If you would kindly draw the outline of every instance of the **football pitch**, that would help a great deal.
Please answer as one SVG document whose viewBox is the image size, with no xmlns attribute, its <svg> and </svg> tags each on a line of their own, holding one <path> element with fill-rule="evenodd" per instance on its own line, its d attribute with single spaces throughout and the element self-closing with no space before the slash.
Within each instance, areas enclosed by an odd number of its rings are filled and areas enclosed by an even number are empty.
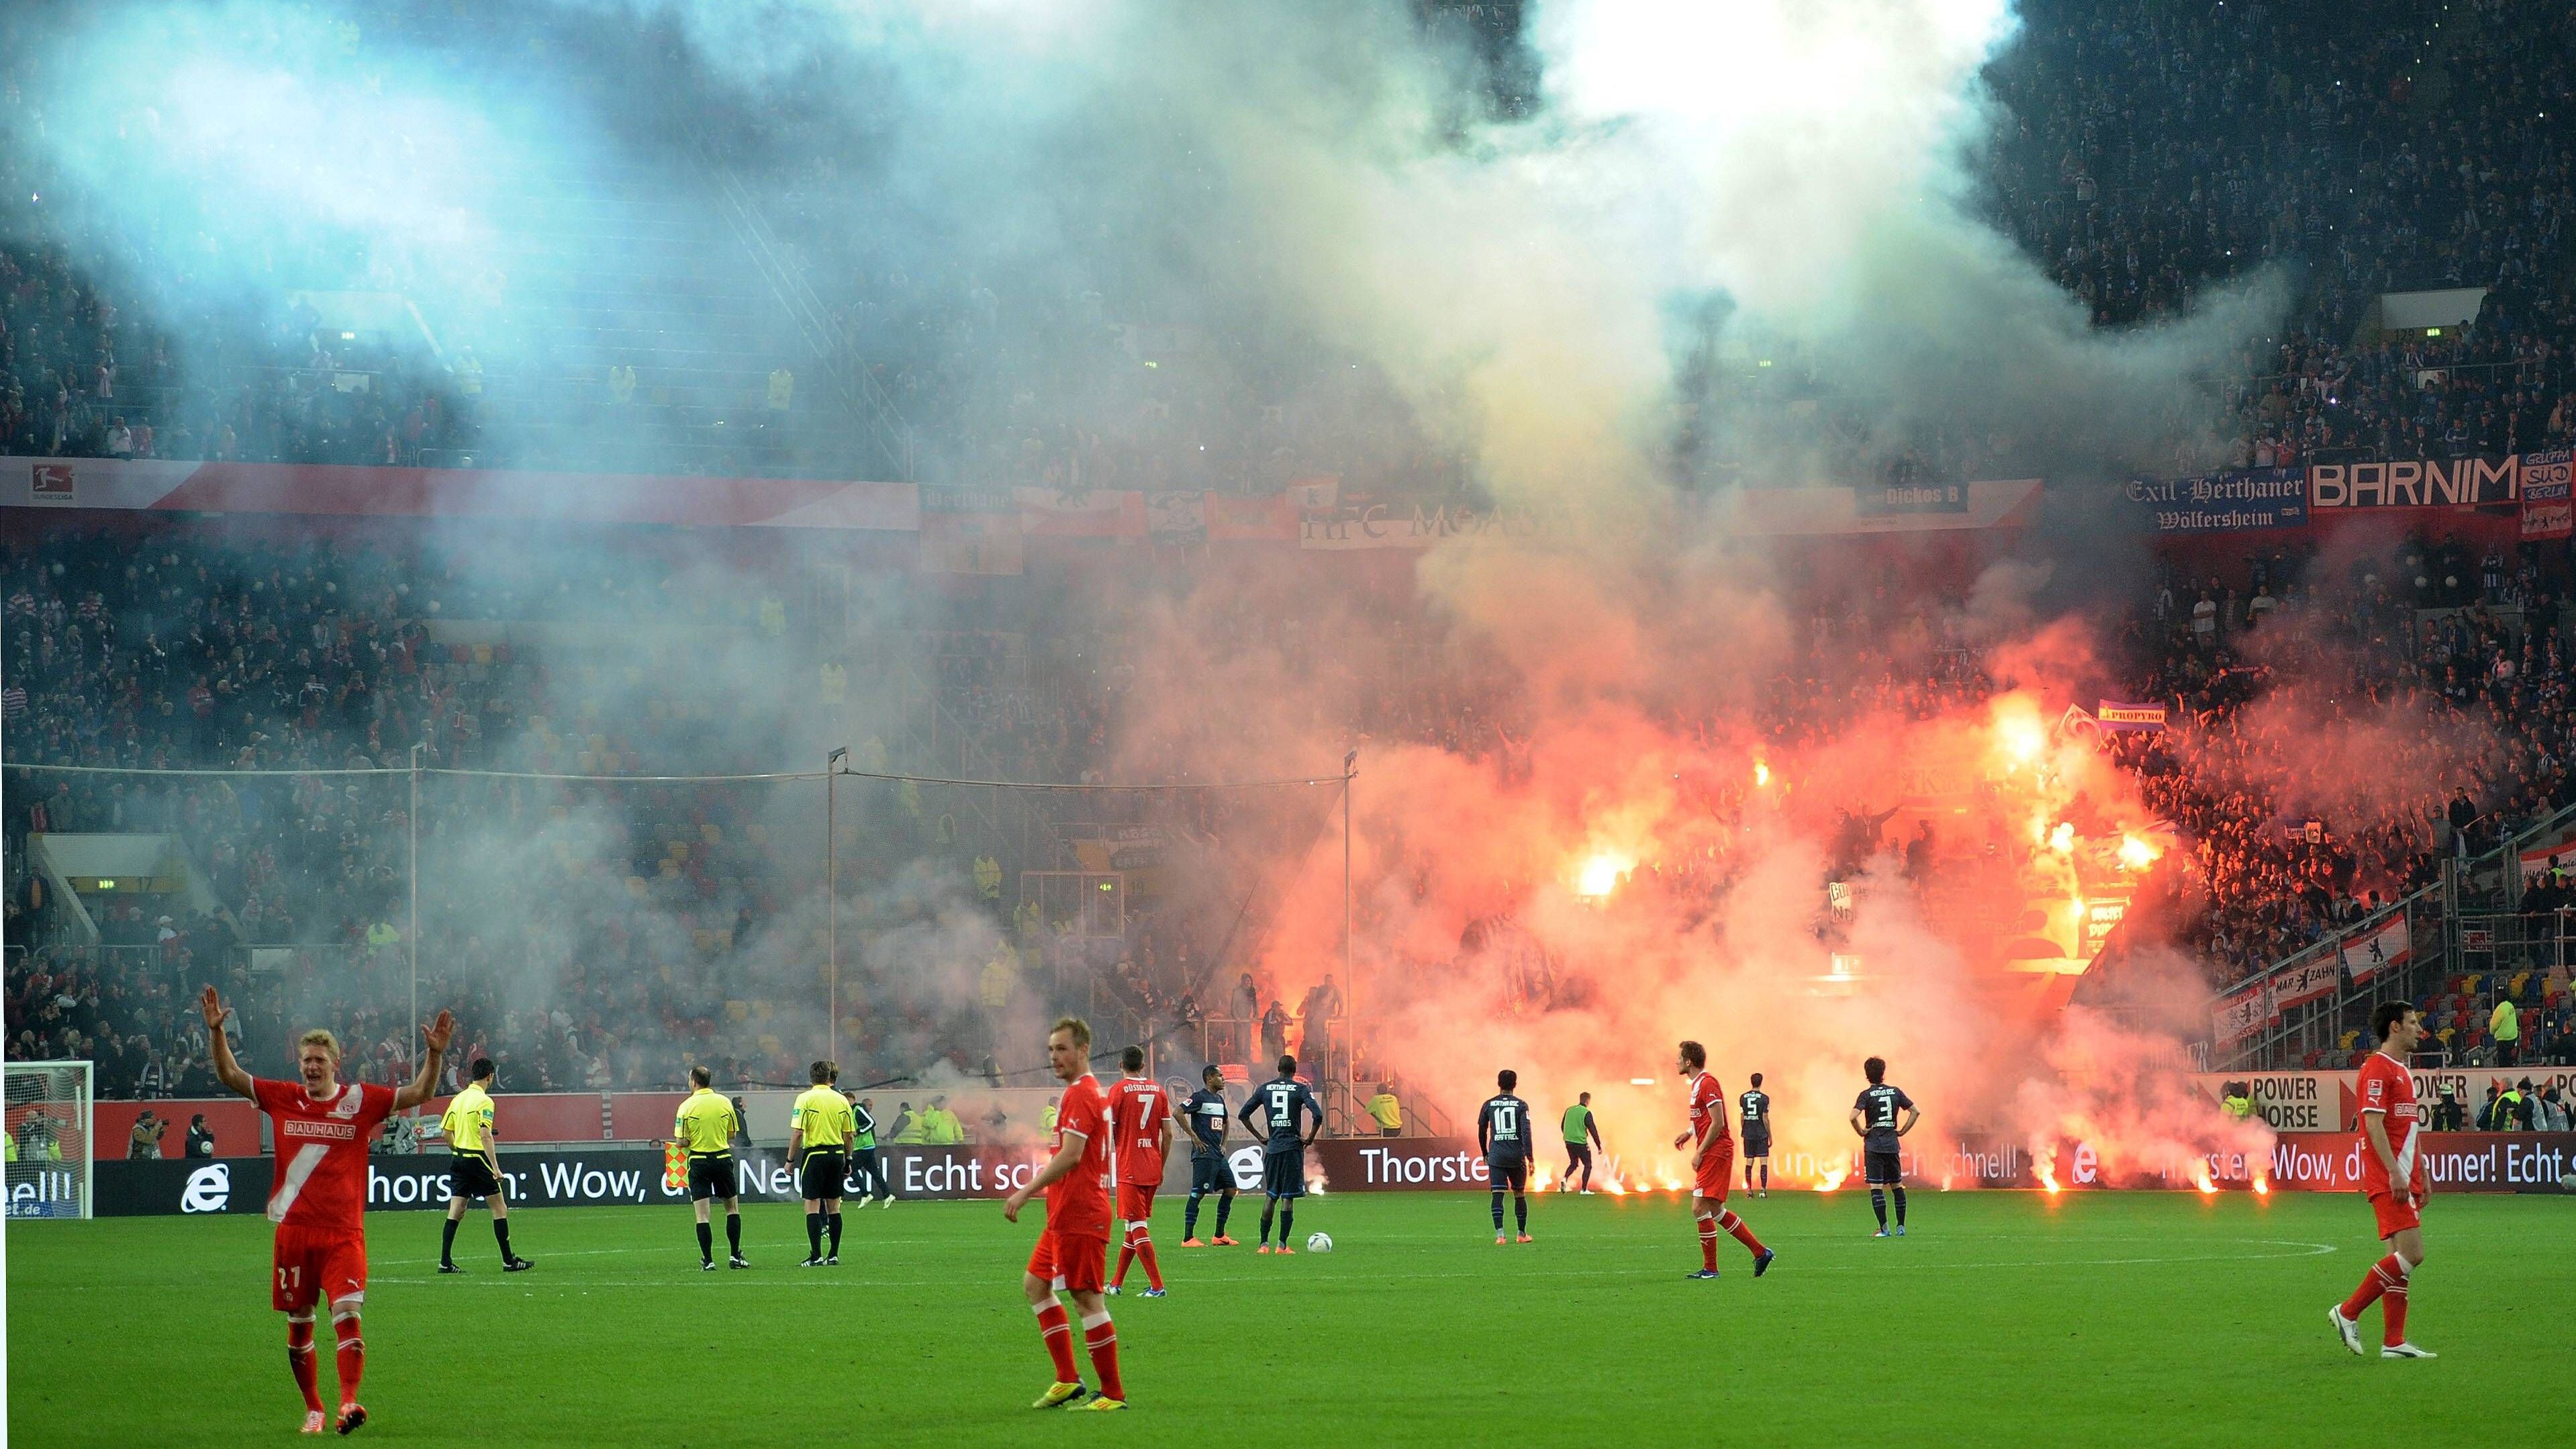
<svg viewBox="0 0 2576 1449">
<path fill-rule="evenodd" d="M 852 1214 L 839 1269 L 802 1270 L 803 1218 L 792 1206 L 745 1209 L 746 1271 L 700 1272 L 685 1207 L 529 1211 L 514 1217 L 514 1245 L 540 1266 L 505 1278 L 479 1211 L 459 1231 L 464 1277 L 437 1277 L 435 1214 L 372 1213 L 365 1440 L 460 1444 L 985 1445 L 1041 1439 L 1143 1445 L 1754 1443 L 1773 1444 L 2565 1444 L 2566 1423 L 2545 1383 L 2565 1354 L 2576 1292 L 2576 1200 L 2454 1195 L 2433 1202 L 2410 1336 L 2443 1356 L 2429 1363 L 2377 1359 L 2378 1311 L 2363 1320 L 2371 1358 L 2344 1353 L 2323 1318 L 2376 1255 L 2366 1206 L 2354 1195 L 1914 1193 L 1910 1236 L 1876 1241 L 1865 1197 L 1849 1190 L 1737 1202 L 1781 1258 L 1761 1281 L 1729 1240 L 1719 1282 L 1686 1281 L 1697 1249 L 1678 1201 L 1548 1197 L 1534 1202 L 1535 1246 L 1494 1247 L 1482 1195 L 1394 1194 L 1310 1198 L 1296 1228 L 1334 1236 L 1334 1253 L 1260 1258 L 1250 1248 L 1181 1250 L 1177 1201 L 1155 1216 L 1170 1297 L 1113 1299 L 1132 1411 L 1122 1415 L 1034 1414 L 1025 1405 L 1052 1376 L 1017 1282 L 1037 1214 L 1012 1227 L 992 1203 L 907 1204 Z M 8 1437 L 14 1445 L 287 1442 L 302 1418 L 267 1293 L 269 1226 L 256 1216 L 7 1225 Z M 1249 1244 L 1257 1229 L 1257 1200 L 1231 1226 Z"/>
</svg>

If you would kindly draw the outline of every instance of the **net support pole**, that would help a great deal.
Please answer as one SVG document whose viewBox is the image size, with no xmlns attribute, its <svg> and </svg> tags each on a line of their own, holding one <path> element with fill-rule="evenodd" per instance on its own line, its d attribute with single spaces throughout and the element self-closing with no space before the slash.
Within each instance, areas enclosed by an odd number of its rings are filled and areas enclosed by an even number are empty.
<svg viewBox="0 0 2576 1449">
<path fill-rule="evenodd" d="M 417 1030 L 420 1022 L 418 1002 L 417 950 L 419 934 L 418 823 L 420 807 L 421 745 L 416 742 L 409 750 L 407 828 L 408 858 L 408 916 L 405 936 L 408 988 L 407 1045 L 409 1041 L 408 1032 Z"/>
<path fill-rule="evenodd" d="M 836 821 L 836 778 L 848 753 L 847 747 L 836 747 L 826 759 L 826 897 L 827 975 L 827 1060 L 837 1062 L 838 1011 Z"/>
</svg>

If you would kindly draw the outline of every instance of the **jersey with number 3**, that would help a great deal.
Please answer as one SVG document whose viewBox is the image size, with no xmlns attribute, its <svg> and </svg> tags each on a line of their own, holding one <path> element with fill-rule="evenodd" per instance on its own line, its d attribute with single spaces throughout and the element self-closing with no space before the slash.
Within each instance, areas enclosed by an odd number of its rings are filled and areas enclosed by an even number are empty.
<svg viewBox="0 0 2576 1449">
<path fill-rule="evenodd" d="M 1160 1186 L 1165 1168 L 1162 1133 L 1172 1114 L 1168 1094 L 1159 1083 L 1147 1079 L 1125 1078 L 1110 1089 L 1110 1111 L 1116 1142 L 1115 1170 L 1119 1184 L 1143 1187 Z"/>
<path fill-rule="evenodd" d="M 267 1210 L 271 1222 L 316 1233 L 361 1234 L 368 1179 L 368 1139 L 394 1109 L 394 1090 L 386 1086 L 343 1083 L 334 1097 L 324 1102 L 309 1097 L 302 1083 L 254 1078 L 254 1101 L 270 1120 L 275 1149 L 274 1185 Z"/>
</svg>

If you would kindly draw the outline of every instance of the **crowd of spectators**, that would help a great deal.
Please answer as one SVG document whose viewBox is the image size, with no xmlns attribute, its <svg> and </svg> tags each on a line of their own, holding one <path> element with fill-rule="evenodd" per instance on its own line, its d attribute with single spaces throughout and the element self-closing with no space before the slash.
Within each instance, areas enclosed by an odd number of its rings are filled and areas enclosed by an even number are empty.
<svg viewBox="0 0 2576 1449">
<path fill-rule="evenodd" d="M 2576 420 L 2566 88 L 2567 12 L 2470 0 L 2437 33 L 2420 8 L 2371 0 L 2332 18 L 2260 4 L 2203 8 L 2034 0 L 2020 41 L 1989 69 L 2006 130 L 1986 160 L 1987 210 L 2109 329 L 2172 317 L 2262 265 L 2290 265 L 2305 285 L 2285 335 L 2243 360 L 2223 455 L 2176 453 L 2173 468 L 2285 466 L 2342 455 L 2485 455 L 2569 442 Z M 2243 584 L 2163 578 L 2122 634 L 2137 697 L 2173 702 L 2172 729 L 2110 745 L 2192 856 L 2181 937 L 2223 987 L 2428 883 L 2444 853 L 2478 852 L 2575 799 L 2562 552 L 2418 541 L 2381 563 L 2258 557 Z M 176 534 L 48 541 L 0 569 L 12 760 L 100 768 L 381 772 L 409 764 L 611 775 L 718 738 L 705 700 L 602 712 L 598 681 L 509 645 L 440 643 L 440 619 L 607 620 L 692 597 L 649 569 L 533 584 L 362 545 L 223 543 Z M 892 233 L 832 243 L 850 273 L 816 279 L 846 352 L 961 478 L 987 485 L 1265 489 L 1320 472 L 1384 490 L 1450 491 L 1466 477 L 1363 370 L 1291 367 L 1204 333 L 1125 326 L 1118 282 L 989 276 L 962 259 L 908 255 Z M 782 961 L 811 924 L 810 883 L 764 839 L 757 805 L 533 782 L 433 790 L 418 824 L 433 848 L 491 817 L 526 820 L 543 853 L 512 919 L 557 918 L 554 930 L 488 937 L 464 917 L 423 922 L 424 987 L 472 1005 L 478 1043 L 528 1086 L 662 1081 L 666 1042 L 693 1037 L 749 1072 L 784 1071 L 791 1054 L 714 963 L 770 940 Z M 368 463 L 425 462 L 478 446 L 484 382 L 474 360 L 347 355 L 310 313 L 181 318 L 125 286 L 161 267 L 155 241 L 94 223 L 36 147 L 0 145 L 0 439 L 13 453 Z M 16 778 L 8 831 L 126 829 L 178 835 L 206 893 L 182 909 L 104 908 L 97 946 L 10 957 L 10 1054 L 93 1054 L 114 1086 L 177 1091 L 204 1067 L 178 987 L 252 944 L 301 950 L 364 1060 L 392 1071 L 412 1049 L 388 983 L 409 959 L 398 902 L 410 820 L 405 775 Z M 931 691 L 956 765 L 1065 780 L 1187 754 L 1186 741 L 1126 738 L 1120 702 L 1138 675 L 1114 623 L 958 631 L 935 649 Z M 1773 681 L 1766 725 L 1787 750 L 1853 712 L 1941 713 L 1992 688 L 1974 647 L 1882 593 L 1816 609 L 1804 667 Z M 1518 768 L 1522 723 L 1501 669 L 1337 667 L 1316 623 L 1292 609 L 1220 623 L 1327 684 L 1317 698 L 1373 740 L 1414 740 Z M 942 927 L 959 896 L 992 930 L 954 948 L 981 1001 L 1052 963 L 996 957 L 1034 935 L 980 889 L 981 846 L 917 797 L 880 806 L 888 849 L 950 853 L 968 887 L 881 890 L 864 907 L 888 937 Z M 1214 944 L 1194 917 L 1140 921 L 1084 982 L 1144 1025 L 1233 1018 L 1190 992 Z M 857 1047 L 890 1063 L 981 1052 L 955 994 L 925 993 L 864 1022 Z M 2356 342 L 2380 291 L 2436 286 L 2489 288 L 2473 327 Z M 2317 722 L 2368 718 L 2373 791 L 2336 795 L 2298 762 Z M 851 182 L 820 159 L 779 221 L 817 257 Z M 11 941 L 38 938 L 59 909 L 12 851 Z M 682 603 L 744 638 L 776 637 L 772 598 Z M 0 140 L 34 124 L 11 64 L 0 60 Z M 1664 888 L 1707 893 L 1724 875 L 1707 861 L 1658 863 Z M 493 986 L 527 968 L 558 985 L 541 1010 Z M 226 358 L 181 355 L 182 336 L 251 339 Z M 1837 867 L 1885 844 L 1858 812 Z M 1298 1019 L 1256 986 L 1242 1020 Z M 851 682 L 799 659 L 835 706 Z"/>
</svg>

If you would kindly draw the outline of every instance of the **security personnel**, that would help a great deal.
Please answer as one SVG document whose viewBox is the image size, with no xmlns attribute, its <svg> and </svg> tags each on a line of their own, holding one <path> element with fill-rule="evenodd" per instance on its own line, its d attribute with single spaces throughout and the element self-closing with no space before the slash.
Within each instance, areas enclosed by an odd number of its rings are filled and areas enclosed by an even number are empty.
<svg viewBox="0 0 2576 1449">
<path fill-rule="evenodd" d="M 478 1058 L 472 1065 L 468 1085 L 451 1100 L 441 1120 L 441 1132 L 451 1146 L 450 1191 L 442 1237 L 441 1274 L 462 1273 L 452 1258 L 453 1240 L 472 1197 L 483 1197 L 489 1206 L 505 1272 L 526 1271 L 533 1263 L 512 1252 L 504 1183 L 498 1172 L 493 1100 L 489 1094 L 497 1072 L 490 1058 Z"/>
<path fill-rule="evenodd" d="M 1399 1101 L 1390 1084 L 1381 1084 L 1378 1092 L 1364 1104 L 1364 1110 L 1375 1122 L 1382 1137 L 1395 1137 L 1403 1134 L 1403 1117 Z"/>
<path fill-rule="evenodd" d="M 870 1193 L 881 1207 L 890 1207 L 894 1200 L 890 1183 L 876 1139 L 877 1125 L 872 1113 L 872 1097 L 852 1102 L 855 1126 L 852 1152 L 853 1162 L 865 1176 Z M 863 1195 L 858 1206 L 865 1206 L 869 1195 Z"/>
<path fill-rule="evenodd" d="M 702 1271 L 713 1271 L 711 1216 L 713 1199 L 724 1200 L 731 1268 L 742 1269 L 750 1266 L 740 1252 L 741 1232 L 737 1165 L 731 1150 L 731 1140 L 742 1124 L 733 1103 L 711 1089 L 712 1071 L 701 1064 L 690 1069 L 693 1092 L 678 1109 L 673 1135 L 689 1153 L 689 1185 L 702 1259 Z"/>
<path fill-rule="evenodd" d="M 2223 1112 L 2230 1118 L 2239 1121 L 2250 1120 L 2255 1114 L 2255 1105 L 2251 1095 L 2249 1083 L 2240 1080 L 2227 1082 L 2222 1105 Z"/>
<path fill-rule="evenodd" d="M 833 1085 L 837 1078 L 836 1063 L 816 1060 L 809 1070 L 810 1088 L 792 1104 L 787 1155 L 789 1163 L 798 1171 L 809 1238 L 809 1257 L 798 1266 L 837 1265 L 842 1229 L 842 1197 L 848 1166 L 847 1150 L 856 1133 L 855 1113 Z M 830 1240 L 828 1256 L 823 1244 L 827 1221 Z"/>
</svg>

